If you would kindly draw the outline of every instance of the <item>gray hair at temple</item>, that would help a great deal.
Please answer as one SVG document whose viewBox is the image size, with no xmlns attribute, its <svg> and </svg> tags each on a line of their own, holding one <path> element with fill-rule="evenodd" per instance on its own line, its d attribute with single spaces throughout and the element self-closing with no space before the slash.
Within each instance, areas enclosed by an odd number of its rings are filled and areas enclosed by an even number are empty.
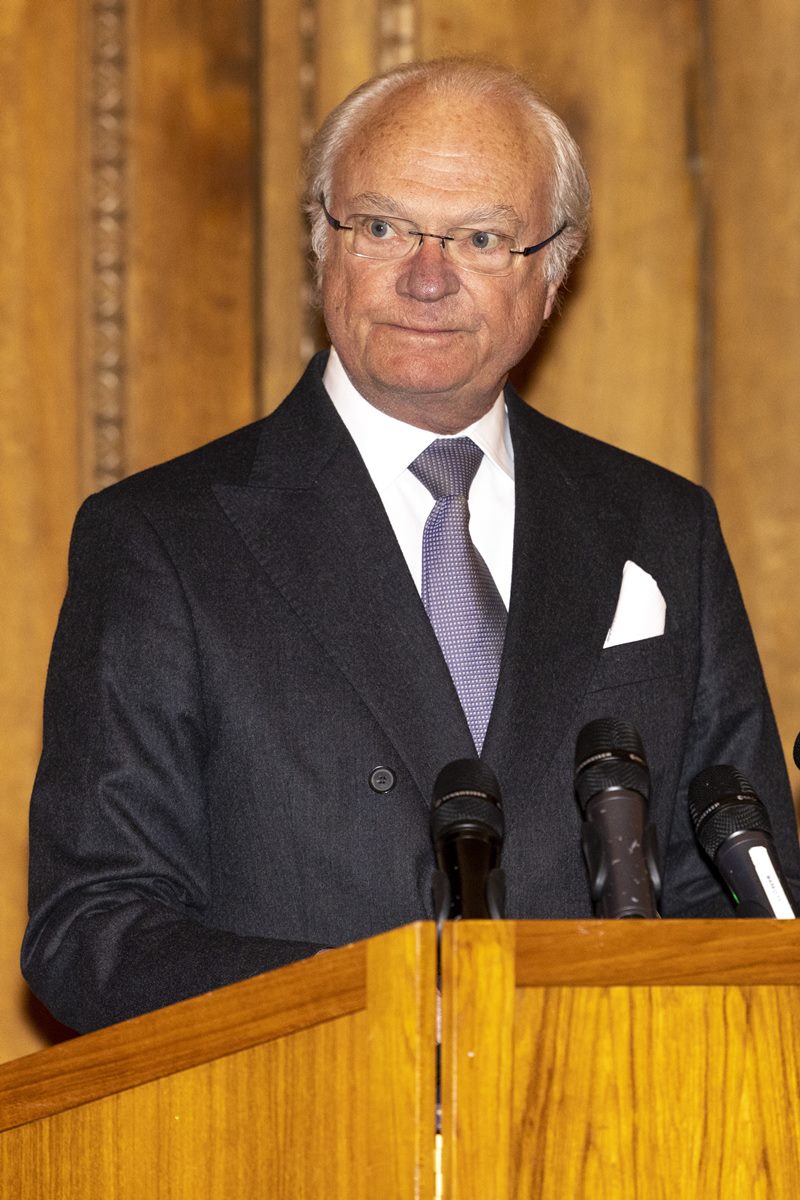
<svg viewBox="0 0 800 1200">
<path fill-rule="evenodd" d="M 403 64 L 369 80 L 357 88 L 331 112 L 311 142 L 306 160 L 304 205 L 311 224 L 311 246 L 317 260 L 318 273 L 324 261 L 329 229 L 318 196 L 331 197 L 333 176 L 338 157 L 357 134 L 371 113 L 386 99 L 410 87 L 438 96 L 505 98 L 533 116 L 536 129 L 551 154 L 553 184 L 551 217 L 553 230 L 564 224 L 565 232 L 544 250 L 546 281 L 561 283 L 587 236 L 592 195 L 578 146 L 564 124 L 523 76 L 510 69 L 478 60 L 451 58 Z"/>
</svg>

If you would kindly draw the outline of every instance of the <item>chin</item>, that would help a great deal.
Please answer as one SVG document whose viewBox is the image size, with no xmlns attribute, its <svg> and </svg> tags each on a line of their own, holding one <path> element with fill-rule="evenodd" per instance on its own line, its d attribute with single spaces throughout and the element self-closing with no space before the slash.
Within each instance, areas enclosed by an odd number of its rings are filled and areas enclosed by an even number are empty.
<svg viewBox="0 0 800 1200">
<path fill-rule="evenodd" d="M 386 392 L 395 392 L 408 398 L 442 395 L 447 396 L 456 394 L 468 383 L 468 378 L 439 371 L 387 371 L 385 367 L 375 377 L 376 383 Z"/>
<path fill-rule="evenodd" d="M 375 382 L 387 390 L 396 390 L 407 395 L 451 393 L 466 385 L 472 377 L 472 372 L 463 365 L 454 370 L 452 355 L 445 352 L 443 348 L 441 353 L 419 354 L 410 349 L 404 354 L 376 354 L 367 367 Z"/>
</svg>

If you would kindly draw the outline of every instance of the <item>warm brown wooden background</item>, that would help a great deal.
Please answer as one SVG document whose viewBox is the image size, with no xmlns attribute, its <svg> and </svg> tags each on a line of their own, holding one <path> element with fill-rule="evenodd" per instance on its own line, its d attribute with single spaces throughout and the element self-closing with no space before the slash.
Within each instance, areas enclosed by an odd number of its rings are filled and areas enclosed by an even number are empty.
<svg viewBox="0 0 800 1200">
<path fill-rule="evenodd" d="M 573 278 L 565 308 L 520 376 L 527 396 L 548 412 L 711 485 L 755 625 L 787 749 L 800 723 L 800 625 L 795 616 L 800 537 L 800 190 L 800 9 L 795 0 L 565 0 L 553 3 L 402 0 L 4 0 L 0 6 L 0 689 L 0 1059 L 31 1051 L 52 1035 L 30 1005 L 16 967 L 24 919 L 26 810 L 37 754 L 44 669 L 64 580 L 68 530 L 81 496 L 112 479 L 211 438 L 273 407 L 294 380 L 319 331 L 308 303 L 303 227 L 296 210 L 302 146 L 315 122 L 361 78 L 404 57 L 476 51 L 529 70 L 582 141 L 595 187 L 596 219 L 591 251 Z"/>
</svg>

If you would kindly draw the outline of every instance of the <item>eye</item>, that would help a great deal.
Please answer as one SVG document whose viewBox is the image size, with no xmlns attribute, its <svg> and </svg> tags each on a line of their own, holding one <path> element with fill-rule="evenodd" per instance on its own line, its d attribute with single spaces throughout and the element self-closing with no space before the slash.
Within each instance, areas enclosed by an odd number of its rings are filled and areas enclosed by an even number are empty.
<svg viewBox="0 0 800 1200">
<path fill-rule="evenodd" d="M 364 219 L 364 230 L 368 236 L 376 240 L 384 241 L 396 236 L 396 231 L 387 219 L 380 217 L 369 217 Z"/>
<path fill-rule="evenodd" d="M 483 252 L 498 250 L 503 244 L 503 240 L 501 236 L 492 232 L 483 230 L 472 230 L 470 234 L 468 241 L 469 248 Z"/>
</svg>

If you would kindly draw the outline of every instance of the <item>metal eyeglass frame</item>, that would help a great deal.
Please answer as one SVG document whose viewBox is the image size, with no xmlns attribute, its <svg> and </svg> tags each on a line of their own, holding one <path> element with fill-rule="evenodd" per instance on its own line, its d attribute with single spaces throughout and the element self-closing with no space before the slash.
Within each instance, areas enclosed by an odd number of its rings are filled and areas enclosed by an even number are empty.
<svg viewBox="0 0 800 1200">
<path fill-rule="evenodd" d="M 510 248 L 509 253 L 524 257 L 530 256 L 544 248 L 563 233 L 568 223 L 564 222 L 553 234 L 536 244 L 525 248 Z M 352 231 L 354 227 L 342 223 L 330 213 L 326 206 L 323 193 L 320 193 L 318 199 L 329 225 L 336 231 Z M 455 240 L 446 234 L 436 234 L 414 230 L 409 236 L 419 236 L 418 250 L 424 238 L 432 238 L 439 241 L 444 249 L 444 242 Z M 398 261 L 409 254 L 412 248 L 410 245 L 409 249 L 395 259 L 372 259 L 366 255 L 354 254 L 354 256 L 368 258 L 369 261 Z M 494 272 L 485 272 L 491 274 Z"/>
</svg>

